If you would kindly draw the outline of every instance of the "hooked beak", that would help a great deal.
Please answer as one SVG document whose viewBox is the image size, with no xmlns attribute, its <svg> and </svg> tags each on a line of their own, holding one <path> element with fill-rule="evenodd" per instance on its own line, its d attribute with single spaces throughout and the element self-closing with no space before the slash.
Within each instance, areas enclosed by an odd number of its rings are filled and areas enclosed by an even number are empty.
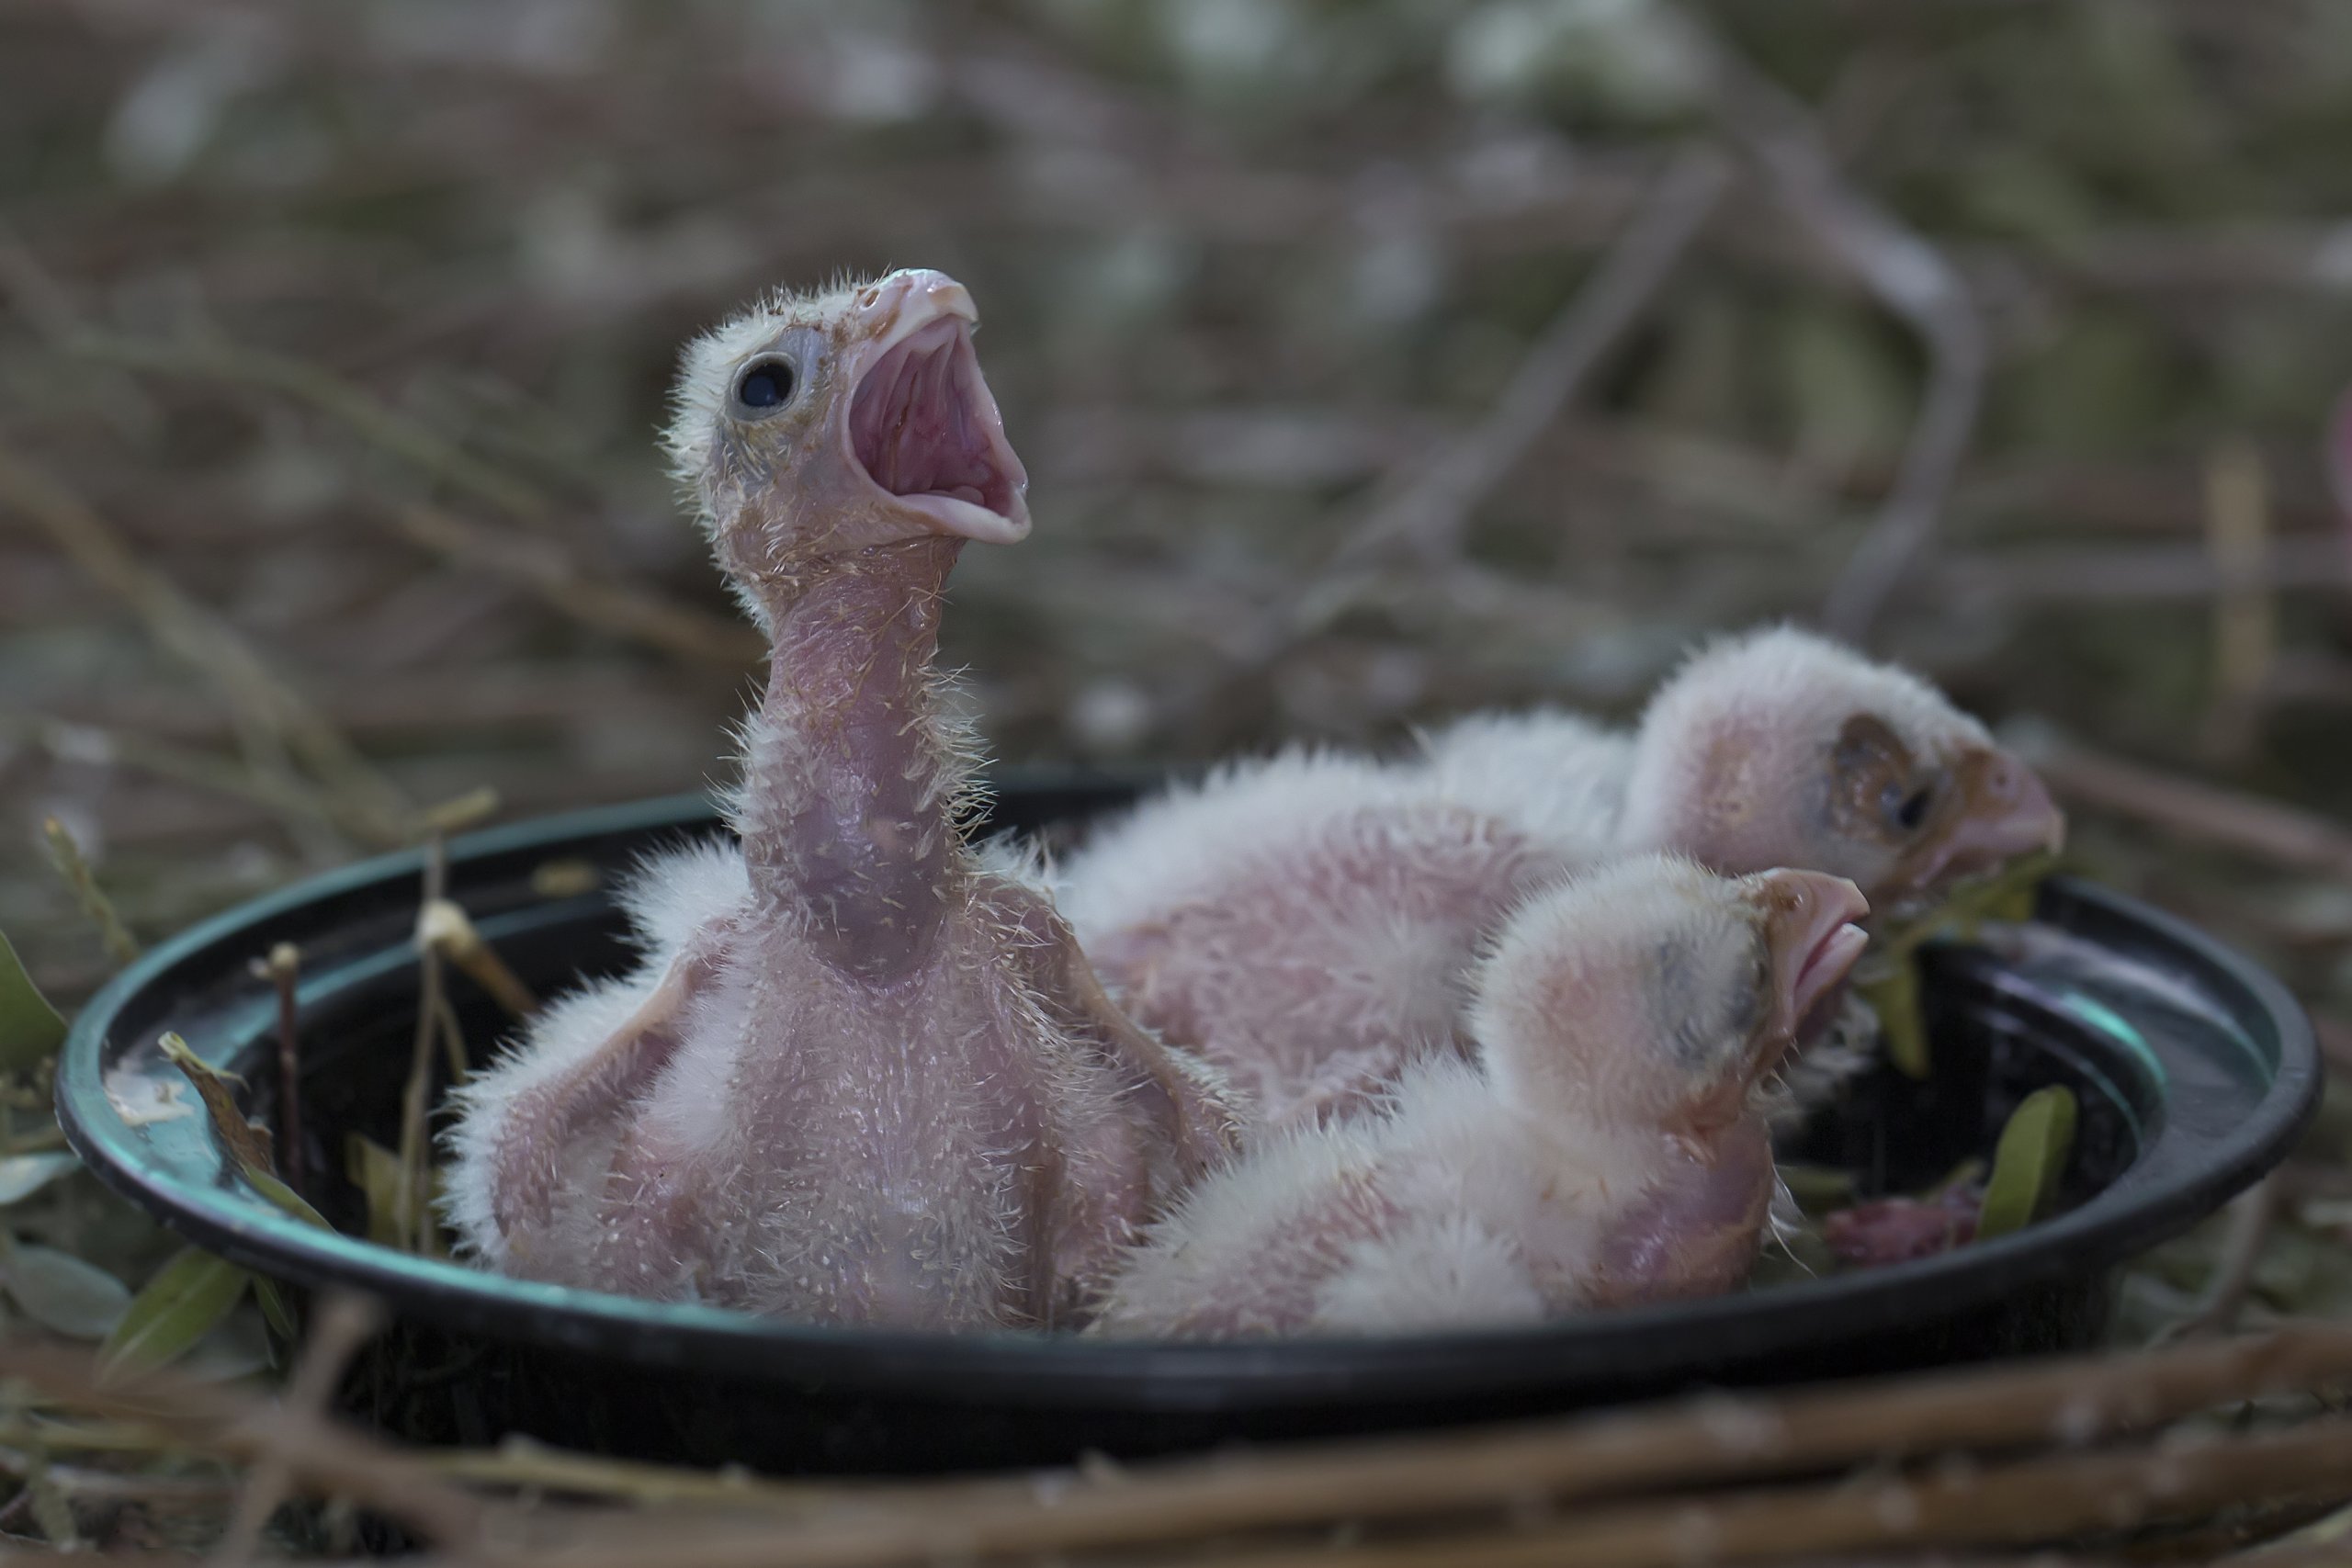
<svg viewBox="0 0 2352 1568">
<path fill-rule="evenodd" d="M 969 335 L 978 319 L 969 293 L 936 270 L 909 269 L 892 274 L 869 288 L 857 302 L 857 322 L 869 335 L 853 373 L 856 378 L 843 434 L 851 462 L 870 480 L 929 530 L 988 543 L 1016 543 L 1029 533 L 1025 469 L 1005 436 L 998 407 L 979 370 Z"/>
<path fill-rule="evenodd" d="M 1760 1043 L 1765 1058 L 1755 1065 L 1757 1077 L 1771 1069 L 1783 1053 L 1827 1018 L 1839 989 L 1867 947 L 1869 937 L 1858 923 L 1870 914 L 1867 901 L 1852 882 L 1822 873 L 1780 869 L 1759 877 L 1758 897 L 1766 911 L 1764 924 L 1773 999 L 1771 1021 Z"/>
<path fill-rule="evenodd" d="M 1867 901 L 1852 882 L 1819 872 L 1781 869 L 1748 878 L 1762 919 L 1771 1004 L 1750 1041 L 1750 1055 L 1739 1070 L 1728 1072 L 1690 1102 L 1669 1135 L 1690 1156 L 1702 1164 L 1713 1162 L 1711 1138 L 1754 1111 L 1753 1089 L 1776 1069 L 1791 1050 L 1828 1021 L 1845 980 L 1868 946 L 1868 936 L 1856 923 L 1870 913 Z"/>
<path fill-rule="evenodd" d="M 1923 890 L 1939 883 L 1994 871 L 2023 854 L 2061 850 L 2064 836 L 2064 817 L 2036 773 L 2011 752 L 1989 746 L 1965 753 L 1954 766 L 1955 802 L 1943 830 L 1923 847 L 1907 880 L 1914 889 Z"/>
<path fill-rule="evenodd" d="M 1723 1076 L 1689 1105 L 1670 1134 L 1690 1157 L 1708 1165 L 1711 1137 L 1752 1111 L 1752 1092 L 1794 1048 L 1828 1021 L 1840 990 L 1871 939 L 1856 922 L 1870 915 L 1870 902 L 1851 882 L 1824 873 L 1780 870 L 1747 878 L 1764 925 L 1764 953 L 1771 1003 L 1750 1038 L 1747 1063 Z"/>
</svg>

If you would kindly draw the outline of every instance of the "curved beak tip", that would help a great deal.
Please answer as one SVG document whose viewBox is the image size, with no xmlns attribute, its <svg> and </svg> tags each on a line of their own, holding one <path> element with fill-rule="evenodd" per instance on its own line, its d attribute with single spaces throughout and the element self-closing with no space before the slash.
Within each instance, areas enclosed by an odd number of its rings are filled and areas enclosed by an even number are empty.
<svg viewBox="0 0 2352 1568">
<path fill-rule="evenodd" d="M 1823 873 L 1782 869 L 1767 874 L 1764 880 L 1767 899 L 1766 939 L 1770 953 L 1771 979 L 1783 1025 L 1792 1032 L 1801 1028 L 1820 1004 L 1846 978 L 1869 942 L 1859 922 L 1869 916 L 1868 901 L 1851 881 Z"/>
<path fill-rule="evenodd" d="M 2065 837 L 2065 818 L 2042 780 L 2032 769 L 2009 751 L 1996 750 L 1974 754 L 1961 768 L 1962 809 L 1954 819 L 1933 869 L 1937 876 L 1970 874 L 1996 869 L 2021 855 L 2062 851 Z"/>
</svg>

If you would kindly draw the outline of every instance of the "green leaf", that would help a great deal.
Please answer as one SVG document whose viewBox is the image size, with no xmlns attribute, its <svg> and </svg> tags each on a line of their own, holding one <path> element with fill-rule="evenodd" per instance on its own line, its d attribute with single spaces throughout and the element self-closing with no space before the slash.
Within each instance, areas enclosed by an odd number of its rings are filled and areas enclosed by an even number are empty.
<svg viewBox="0 0 2352 1568">
<path fill-rule="evenodd" d="M 1877 1014 L 1886 1056 L 1903 1074 L 1923 1081 L 1930 1071 L 1928 1032 L 1923 1006 L 1917 949 L 1939 936 L 1973 942 L 1985 919 L 2030 919 L 2040 885 L 2056 868 L 2055 855 L 2037 853 L 2019 857 L 1996 872 L 1955 885 L 1938 906 L 1912 920 L 1880 932 L 1852 987 Z"/>
<path fill-rule="evenodd" d="M 280 1365 L 263 1315 L 236 1307 L 175 1365 L 183 1376 L 205 1382 L 234 1382 L 254 1378 Z"/>
<path fill-rule="evenodd" d="M 267 1129 L 246 1120 L 236 1103 L 232 1085 L 242 1080 L 201 1059 L 176 1032 L 164 1032 L 158 1040 L 160 1053 L 187 1077 L 205 1104 L 215 1133 L 235 1163 L 248 1169 L 274 1169 L 274 1156 Z"/>
<path fill-rule="evenodd" d="M 116 1277 L 64 1252 L 34 1244 L 17 1244 L 6 1263 L 6 1283 L 8 1293 L 29 1317 L 57 1334 L 75 1339 L 102 1340 L 113 1330 L 130 1304 L 131 1293 Z"/>
<path fill-rule="evenodd" d="M 1858 1201 L 1852 1173 L 1832 1167 L 1781 1161 L 1777 1171 L 1801 1213 L 1808 1215 L 1818 1215 L 1849 1205 Z"/>
<path fill-rule="evenodd" d="M 404 1247 L 400 1222 L 402 1173 L 400 1160 L 392 1151 L 358 1133 L 346 1134 L 345 1144 L 345 1169 L 346 1177 L 363 1194 L 366 1203 L 366 1238 L 379 1245 L 399 1248 Z"/>
<path fill-rule="evenodd" d="M 27 1489 L 30 1495 L 31 1511 L 35 1524 L 56 1550 L 62 1552 L 74 1551 L 79 1543 L 78 1523 L 71 1503 L 61 1487 L 44 1466 L 28 1480 Z"/>
<path fill-rule="evenodd" d="M 68 1032 L 64 1020 L 36 987 L 4 933 L 0 933 L 0 1072 L 21 1073 L 31 1071 L 53 1056 Z"/>
<path fill-rule="evenodd" d="M 252 1276 L 252 1283 L 256 1300 L 265 1320 L 282 1343 L 292 1344 L 300 1339 L 299 1326 L 277 1282 L 264 1276 Z"/>
<path fill-rule="evenodd" d="M 1977 1238 L 1982 1241 L 2020 1230 L 2046 1213 L 2071 1156 L 2079 1111 L 2074 1091 L 2062 1085 L 2052 1085 L 2028 1095 L 2003 1126 L 1979 1213 Z"/>
<path fill-rule="evenodd" d="M 333 1231 L 334 1227 L 317 1210 L 270 1172 L 248 1164 L 241 1168 L 242 1175 L 262 1196 L 293 1216 L 323 1230 Z"/>
<path fill-rule="evenodd" d="M 78 1157 L 70 1153 L 59 1151 L 20 1155 L 0 1157 L 0 1208 L 16 1203 L 38 1191 L 61 1176 L 79 1168 Z"/>
<path fill-rule="evenodd" d="M 1978 1156 L 1970 1156 L 1958 1162 L 1944 1177 L 1918 1195 L 1926 1201 L 1939 1201 L 1964 1188 L 1982 1182 L 1987 1174 L 1985 1162 Z"/>
<path fill-rule="evenodd" d="M 1891 964 L 1879 977 L 1855 983 L 1854 989 L 1876 1013 L 1886 1056 L 1898 1069 L 1914 1079 L 1926 1079 L 1930 1067 L 1927 1026 L 1922 1004 L 1918 962 L 1911 952 L 1893 954 Z"/>
<path fill-rule="evenodd" d="M 99 1350 L 102 1376 L 107 1378 L 167 1365 L 187 1352 L 232 1310 L 244 1292 L 252 1276 L 217 1256 L 192 1247 L 181 1250 L 164 1265 L 132 1301 Z"/>
</svg>

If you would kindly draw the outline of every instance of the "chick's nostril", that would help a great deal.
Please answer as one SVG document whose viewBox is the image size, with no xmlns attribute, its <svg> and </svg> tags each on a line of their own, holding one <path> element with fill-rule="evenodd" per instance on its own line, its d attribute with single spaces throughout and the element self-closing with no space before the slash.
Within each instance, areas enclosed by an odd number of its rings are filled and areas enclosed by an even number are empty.
<svg viewBox="0 0 2352 1568">
<path fill-rule="evenodd" d="M 883 326 L 895 316 L 910 290 L 915 275 L 899 271 L 869 286 L 858 298 L 858 313 L 861 321 L 868 325 Z"/>
</svg>

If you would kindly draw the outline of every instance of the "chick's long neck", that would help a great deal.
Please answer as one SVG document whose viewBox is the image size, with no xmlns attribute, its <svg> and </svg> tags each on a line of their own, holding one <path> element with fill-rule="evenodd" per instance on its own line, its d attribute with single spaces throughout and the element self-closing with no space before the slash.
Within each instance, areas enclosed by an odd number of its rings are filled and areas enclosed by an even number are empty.
<svg viewBox="0 0 2352 1568">
<path fill-rule="evenodd" d="M 752 883 L 763 904 L 800 913 L 808 937 L 826 959 L 865 980 L 887 980 L 911 969 L 925 955 L 948 904 L 943 897 L 960 845 L 950 817 L 957 763 L 935 729 L 930 672 L 937 644 L 941 593 L 962 541 L 940 536 L 891 545 L 825 560 L 786 583 L 762 584 L 775 634 L 771 670 L 751 737 L 738 820 Z"/>
</svg>

